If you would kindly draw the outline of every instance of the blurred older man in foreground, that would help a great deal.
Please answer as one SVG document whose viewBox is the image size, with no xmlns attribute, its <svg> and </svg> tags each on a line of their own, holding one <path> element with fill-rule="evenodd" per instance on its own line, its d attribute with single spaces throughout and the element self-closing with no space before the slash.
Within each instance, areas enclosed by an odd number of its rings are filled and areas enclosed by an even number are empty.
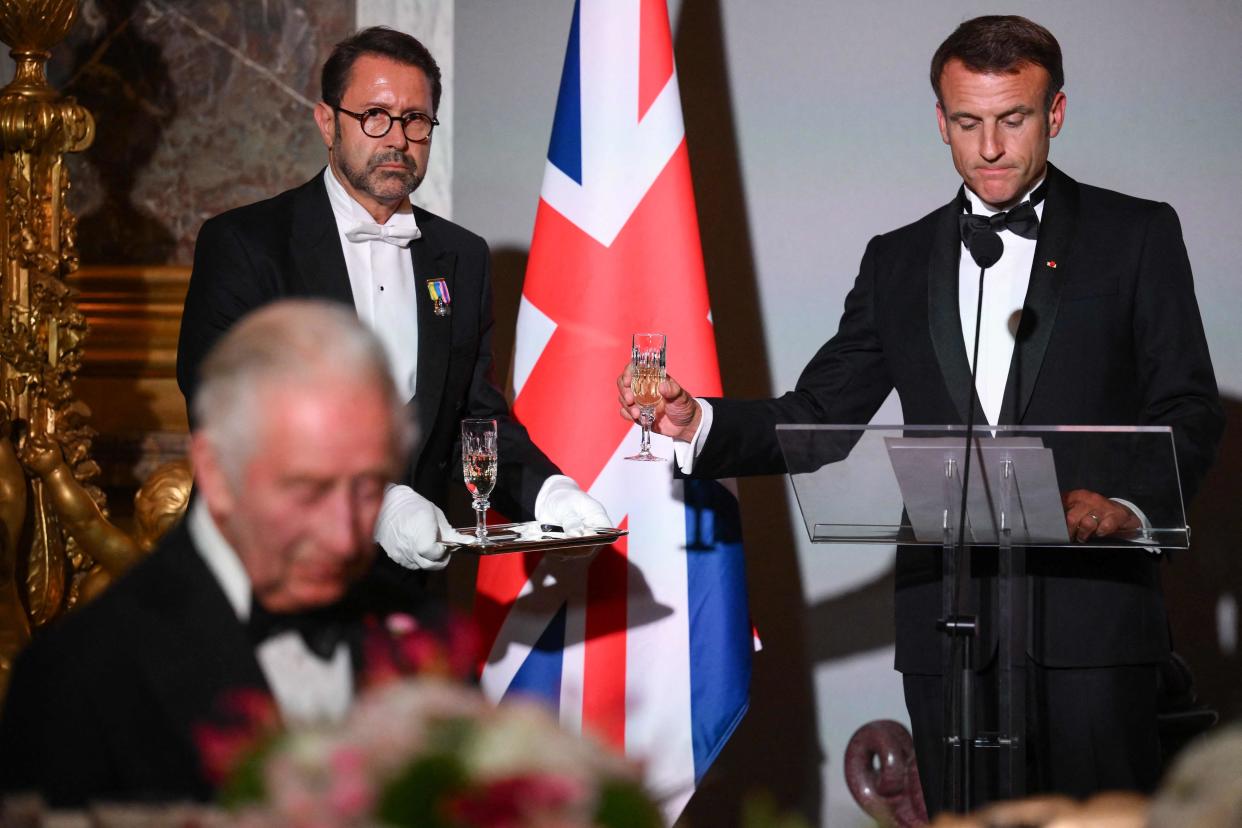
<svg viewBox="0 0 1242 828">
<path fill-rule="evenodd" d="M 312 301 L 284 301 L 253 313 L 224 336 L 203 364 L 191 450 L 198 496 L 185 520 L 145 559 L 100 598 L 38 637 L 18 660 L 0 727 L 0 787 L 8 791 L 39 791 L 53 806 L 78 806 L 90 801 L 206 799 L 214 793 L 195 744 L 195 728 L 225 721 L 228 699 L 239 690 L 269 694 L 285 722 L 341 718 L 353 700 L 364 614 L 392 609 L 373 590 L 357 588 L 374 561 L 373 527 L 387 486 L 403 464 L 412 437 L 381 346 L 349 309 Z M 412 611 L 407 594 L 400 609 Z"/>
</svg>

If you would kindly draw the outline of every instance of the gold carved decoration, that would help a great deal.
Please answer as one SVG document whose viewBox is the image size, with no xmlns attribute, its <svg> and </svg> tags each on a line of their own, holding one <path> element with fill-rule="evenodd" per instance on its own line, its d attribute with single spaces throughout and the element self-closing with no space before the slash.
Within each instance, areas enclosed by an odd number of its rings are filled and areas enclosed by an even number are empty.
<svg viewBox="0 0 1242 828">
<path fill-rule="evenodd" d="M 75 397 L 72 382 L 80 367 L 87 322 L 66 279 L 78 268 L 76 221 L 64 201 L 69 183 L 62 155 L 87 149 L 94 137 L 94 120 L 84 108 L 50 88 L 45 71 L 51 47 L 67 34 L 77 15 L 77 0 L 0 0 L 0 38 L 10 45 L 16 65 L 14 80 L 0 91 L 0 355 L 0 553 L 0 694 L 6 685 L 12 659 L 32 631 L 98 591 L 145 552 L 159 528 L 167 524 L 167 510 L 183 511 L 189 488 L 189 473 L 184 464 L 154 479 L 138 494 L 139 537 L 137 541 L 108 522 L 103 492 L 94 482 L 101 470 L 91 456 L 92 431 L 88 406 Z"/>
</svg>

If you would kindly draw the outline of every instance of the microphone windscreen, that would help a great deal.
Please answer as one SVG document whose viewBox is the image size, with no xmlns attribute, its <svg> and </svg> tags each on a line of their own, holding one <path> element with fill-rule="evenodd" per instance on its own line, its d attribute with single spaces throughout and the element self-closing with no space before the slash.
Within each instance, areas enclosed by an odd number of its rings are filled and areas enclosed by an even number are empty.
<svg viewBox="0 0 1242 828">
<path fill-rule="evenodd" d="M 1004 249 L 1003 242 L 996 231 L 988 230 L 978 230 L 971 235 L 968 247 L 972 257 L 978 266 L 985 269 L 994 265 L 1002 256 Z"/>
</svg>

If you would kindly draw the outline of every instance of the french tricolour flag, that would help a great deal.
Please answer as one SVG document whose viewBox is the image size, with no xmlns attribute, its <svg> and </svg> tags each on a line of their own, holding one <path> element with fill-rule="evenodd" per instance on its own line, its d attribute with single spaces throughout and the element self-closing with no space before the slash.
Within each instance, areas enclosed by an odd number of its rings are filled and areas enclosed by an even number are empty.
<svg viewBox="0 0 1242 828">
<path fill-rule="evenodd" d="M 481 561 L 476 612 L 487 653 L 481 685 L 495 701 L 511 693 L 539 694 L 557 707 L 563 725 L 592 732 L 645 763 L 649 785 L 672 822 L 743 715 L 748 703 L 752 647 L 736 496 L 719 483 L 675 480 L 671 464 L 626 462 L 639 446 L 639 428 L 620 418 L 614 381 L 629 357 L 630 337 L 636 330 L 667 333 L 669 371 L 698 395 L 720 394 L 721 388 L 665 0 L 579 0 L 574 10 L 518 322 L 515 364 L 515 413 L 546 453 L 599 500 L 629 535 L 585 563 L 528 555 L 499 556 Z M 654 436 L 653 451 L 672 459 L 672 442 Z"/>
</svg>

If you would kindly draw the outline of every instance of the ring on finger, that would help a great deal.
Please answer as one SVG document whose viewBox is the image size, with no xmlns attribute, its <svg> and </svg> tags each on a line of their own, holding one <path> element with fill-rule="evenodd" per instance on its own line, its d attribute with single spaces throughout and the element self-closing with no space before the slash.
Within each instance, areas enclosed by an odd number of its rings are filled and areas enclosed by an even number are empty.
<svg viewBox="0 0 1242 828">
<path fill-rule="evenodd" d="M 1088 513 L 1087 516 L 1097 523 L 1101 523 L 1099 517 L 1093 513 Z"/>
</svg>

